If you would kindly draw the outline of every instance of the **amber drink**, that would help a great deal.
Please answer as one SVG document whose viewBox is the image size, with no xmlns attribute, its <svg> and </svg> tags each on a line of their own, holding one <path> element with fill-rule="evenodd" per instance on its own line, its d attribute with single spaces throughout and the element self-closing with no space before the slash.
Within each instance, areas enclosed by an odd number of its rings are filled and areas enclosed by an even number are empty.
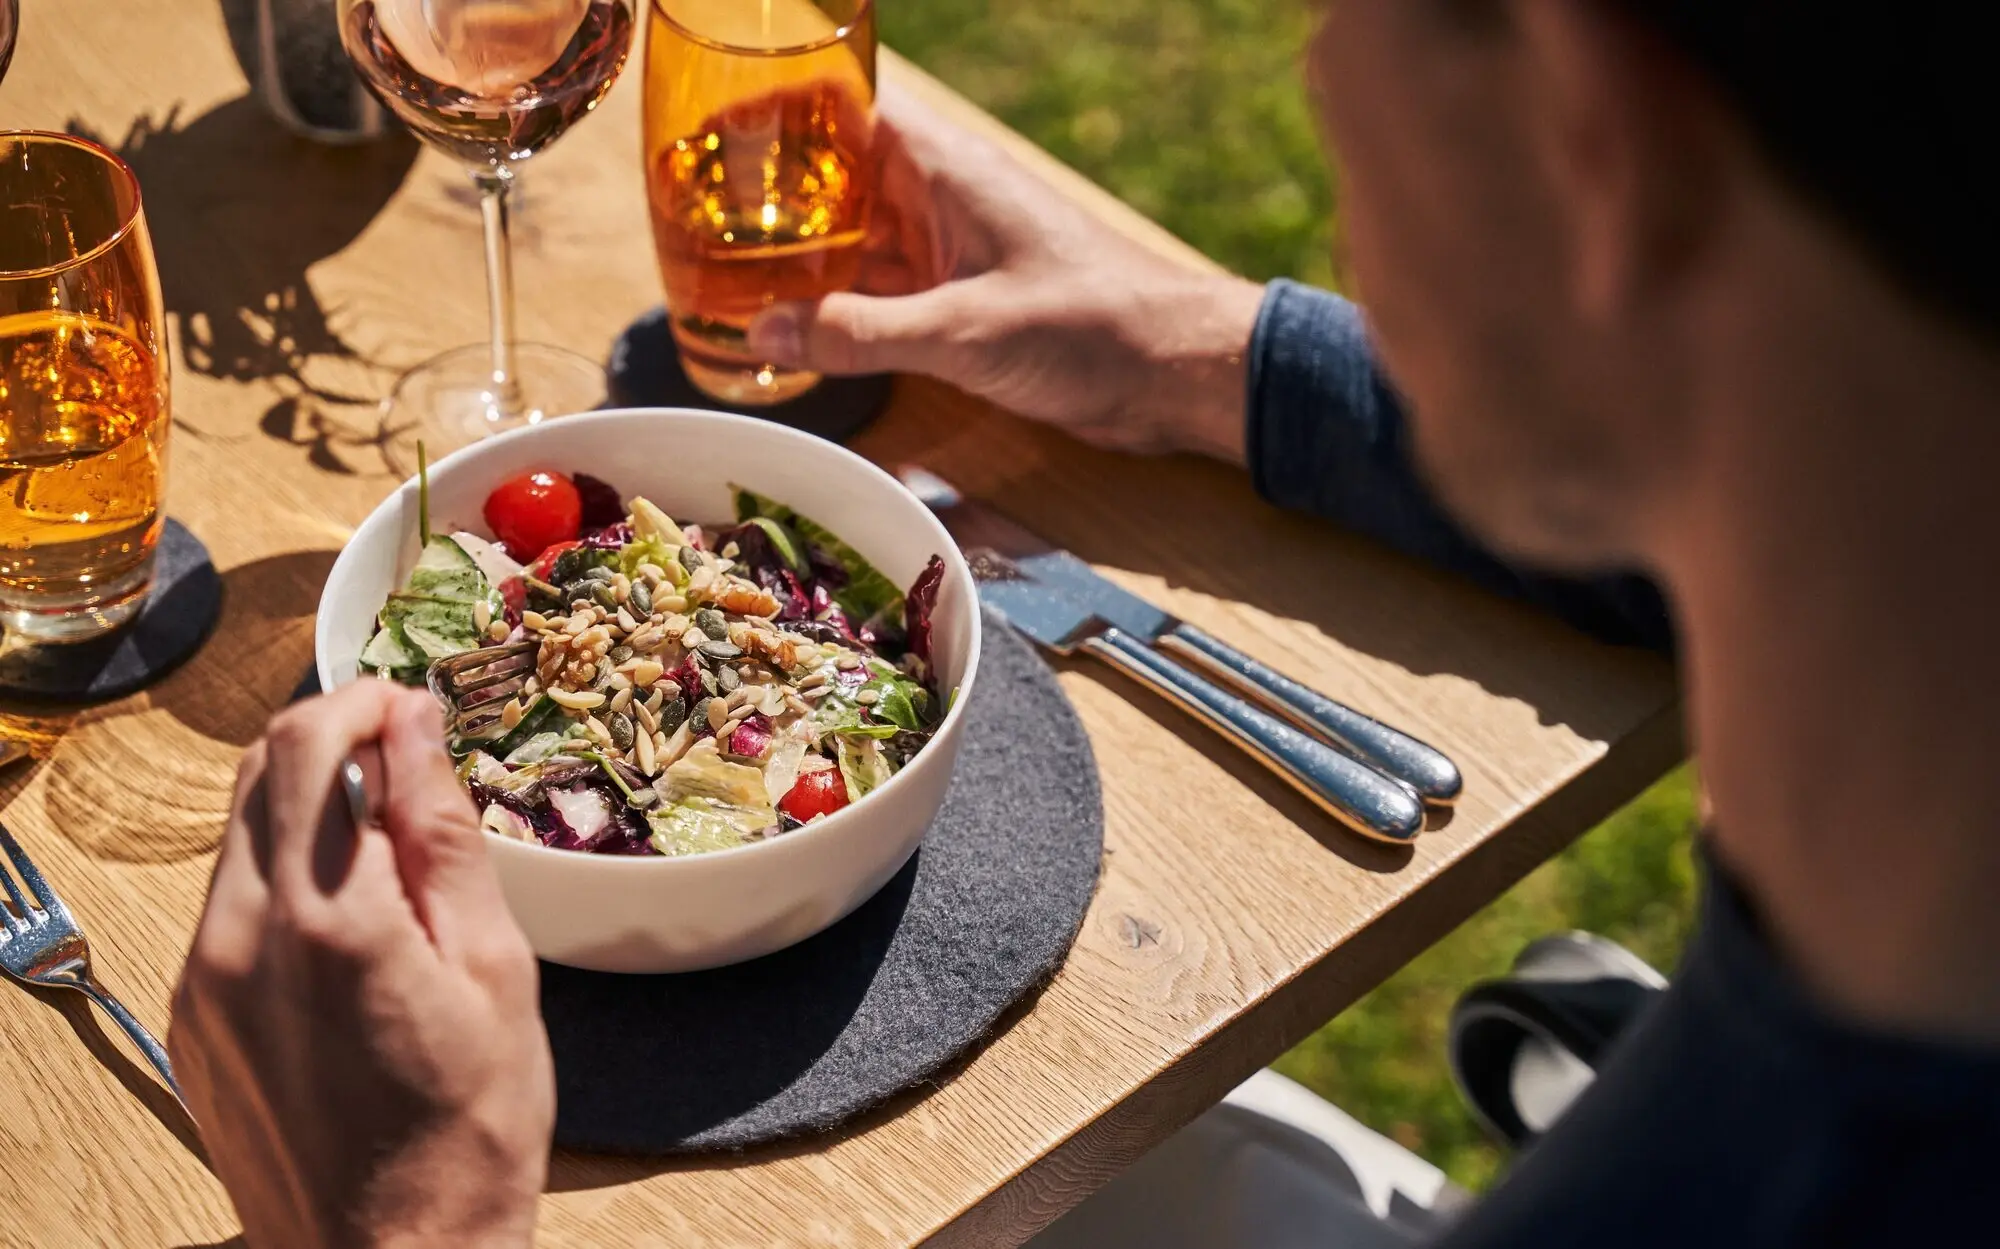
<svg viewBox="0 0 2000 1249">
<path fill-rule="evenodd" d="M 745 332 L 756 314 L 775 303 L 809 300 L 854 284 L 872 205 L 876 42 L 873 0 L 652 0 L 645 73 L 644 153 L 651 217 L 672 327 L 689 379 L 709 394 L 740 405 L 765 405 L 796 396 L 819 382 L 818 374 L 784 369 L 750 351 Z"/>
<path fill-rule="evenodd" d="M 136 613 L 150 584 L 154 552 L 163 523 L 161 507 L 169 429 L 168 372 L 159 280 L 132 170 L 105 149 L 67 135 L 0 131 L 0 628 L 30 642 L 84 640 L 114 628 Z"/>
</svg>

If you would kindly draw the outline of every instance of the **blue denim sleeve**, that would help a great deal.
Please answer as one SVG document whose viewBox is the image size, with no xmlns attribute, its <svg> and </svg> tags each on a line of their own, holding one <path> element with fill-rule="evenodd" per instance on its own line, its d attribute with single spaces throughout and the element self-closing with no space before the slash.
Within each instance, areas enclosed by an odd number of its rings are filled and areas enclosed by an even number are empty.
<svg viewBox="0 0 2000 1249">
<path fill-rule="evenodd" d="M 1639 576 L 1560 577 L 1517 567 L 1485 550 L 1444 513 L 1422 481 L 1412 458 L 1401 404 L 1375 361 L 1360 311 L 1353 303 L 1329 293 L 1280 279 L 1268 287 L 1250 348 L 1247 441 L 1249 468 L 1260 495 L 1278 506 L 1320 515 L 1390 547 L 1468 578 L 1486 589 L 1533 604 L 1604 640 L 1670 651 L 1671 629 L 1665 604 L 1651 583 Z"/>
</svg>

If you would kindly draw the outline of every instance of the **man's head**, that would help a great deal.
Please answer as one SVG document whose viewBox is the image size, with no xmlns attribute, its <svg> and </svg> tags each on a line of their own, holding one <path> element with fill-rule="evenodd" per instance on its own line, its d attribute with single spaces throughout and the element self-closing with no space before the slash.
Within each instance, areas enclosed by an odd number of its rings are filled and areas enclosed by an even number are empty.
<svg viewBox="0 0 2000 1249">
<path fill-rule="evenodd" d="M 1797 0 L 1331 0 L 1310 66 L 1344 175 L 1342 209 L 1360 290 L 1392 373 L 1411 401 L 1422 460 L 1448 498 L 1495 541 L 1534 556 L 1574 563 L 1652 557 L 1696 467 L 1730 445 L 1730 390 L 1768 330 L 1773 361 L 1788 327 L 1851 321 L 1820 339 L 1858 338 L 1883 315 L 1936 322 L 1940 333 L 2000 334 L 2000 274 L 1983 163 L 1985 100 L 1979 47 L 1940 4 L 1823 7 Z M 1824 432 L 1800 427 L 1801 446 Z"/>
</svg>

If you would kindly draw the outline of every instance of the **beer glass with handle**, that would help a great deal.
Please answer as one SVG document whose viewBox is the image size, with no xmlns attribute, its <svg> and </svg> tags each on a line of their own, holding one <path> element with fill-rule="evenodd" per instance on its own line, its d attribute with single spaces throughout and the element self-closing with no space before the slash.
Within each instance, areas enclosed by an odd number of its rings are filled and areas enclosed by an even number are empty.
<svg viewBox="0 0 2000 1249">
<path fill-rule="evenodd" d="M 120 159 L 100 146 L 68 135 L 36 132 L 0 132 L 0 623 L 11 642 L 73 642 L 95 637 L 135 617 L 151 584 L 155 549 L 164 523 L 161 505 L 169 430 L 168 359 L 160 285 L 136 177 Z"/>
<path fill-rule="evenodd" d="M 404 374 L 386 404 L 390 426 L 429 436 L 433 448 L 457 446 L 492 432 L 595 406 L 604 395 L 604 373 L 599 363 L 555 346 L 516 341 L 507 197 L 517 167 L 549 145 L 598 103 L 614 84 L 630 49 L 634 0 L 339 0 L 342 42 L 364 79 L 389 109 L 425 143 L 466 165 L 481 196 L 488 292 L 489 342 L 446 352 Z"/>
<path fill-rule="evenodd" d="M 748 350 L 745 331 L 758 312 L 776 302 L 806 300 L 850 287 L 857 275 L 872 208 L 876 32 L 873 0 L 652 0 L 645 68 L 644 155 L 651 217 L 673 333 L 688 377 L 701 390 L 736 405 L 768 405 L 794 397 L 819 383 L 818 374 L 779 368 Z"/>
</svg>

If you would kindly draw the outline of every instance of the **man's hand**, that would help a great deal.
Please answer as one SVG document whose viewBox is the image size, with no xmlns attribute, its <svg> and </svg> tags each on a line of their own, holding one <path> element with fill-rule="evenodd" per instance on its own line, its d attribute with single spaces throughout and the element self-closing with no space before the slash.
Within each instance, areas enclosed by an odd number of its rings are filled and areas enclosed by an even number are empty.
<svg viewBox="0 0 2000 1249">
<path fill-rule="evenodd" d="M 553 1062 L 538 1010 L 536 965 L 500 894 L 476 821 L 442 749 L 438 710 L 427 694 L 365 681 L 282 712 L 243 760 L 209 898 L 175 999 L 169 1048 L 215 1170 L 233 1198 L 251 1246 L 527 1245 L 545 1175 L 554 1114 Z M 351 755 L 370 776 L 371 817 L 355 832 L 336 774 Z"/>
<path fill-rule="evenodd" d="M 877 142 L 879 197 L 857 292 L 769 310 L 753 324 L 749 340 L 775 363 L 835 374 L 894 371 L 929 374 L 1027 416 L 1061 425 L 1087 441 L 1126 450 L 1193 450 L 1241 463 L 1245 398 L 1244 357 L 1263 291 L 1250 282 L 1183 267 L 1131 241 L 1070 203 L 990 142 L 942 121 L 893 88 L 884 88 Z"/>
</svg>

